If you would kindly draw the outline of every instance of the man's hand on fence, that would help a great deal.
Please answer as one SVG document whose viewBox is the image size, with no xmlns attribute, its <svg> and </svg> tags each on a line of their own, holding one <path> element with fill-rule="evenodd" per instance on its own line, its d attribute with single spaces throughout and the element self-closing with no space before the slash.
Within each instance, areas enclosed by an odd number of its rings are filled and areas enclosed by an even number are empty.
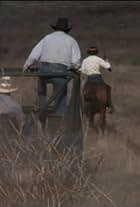
<svg viewBox="0 0 140 207">
<path fill-rule="evenodd" d="M 26 68 L 23 68 L 23 73 L 30 72 L 30 67 Z"/>
<path fill-rule="evenodd" d="M 34 66 L 29 66 L 31 67 L 23 68 L 23 72 L 37 72 L 38 70 L 38 68 Z"/>
<path fill-rule="evenodd" d="M 74 68 L 71 68 L 68 70 L 76 74 L 80 74 L 80 71 L 79 70 Z"/>
<path fill-rule="evenodd" d="M 27 71 L 27 68 L 25 67 L 24 66 L 22 71 L 23 73 Z"/>
</svg>

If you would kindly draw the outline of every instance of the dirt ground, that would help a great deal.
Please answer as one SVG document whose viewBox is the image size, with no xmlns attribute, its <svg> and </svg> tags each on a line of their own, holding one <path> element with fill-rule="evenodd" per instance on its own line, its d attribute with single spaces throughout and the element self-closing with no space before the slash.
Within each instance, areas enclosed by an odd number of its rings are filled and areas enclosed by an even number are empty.
<svg viewBox="0 0 140 207">
<path fill-rule="evenodd" d="M 104 79 L 112 86 L 112 93 L 113 101 L 116 111 L 113 115 L 107 114 L 107 128 L 104 135 L 98 134 L 84 123 L 84 144 L 85 142 L 84 152 L 91 172 L 94 176 L 94 183 L 100 195 L 91 199 L 81 199 L 78 205 L 89 207 L 93 206 L 106 207 L 136 207 L 140 206 L 140 164 L 139 160 L 140 156 L 140 108 L 139 110 L 140 100 L 139 92 L 140 86 L 140 73 L 139 69 L 140 61 L 139 45 L 140 37 L 140 5 L 139 1 L 77 1 L 73 2 L 52 1 L 52 3 L 47 1 L 29 1 L 29 4 L 18 1 L 17 2 L 1 1 L 0 6 L 1 13 L 0 18 L 0 23 L 1 27 L 0 34 L 0 64 L 4 67 L 18 67 L 21 69 L 26 59 L 35 43 L 46 34 L 52 32 L 49 24 L 55 21 L 58 16 L 65 16 L 69 17 L 73 24 L 73 29 L 71 33 L 78 41 L 82 52 L 82 58 L 86 57 L 86 48 L 90 45 L 98 45 L 101 57 L 106 54 L 112 65 L 112 74 L 102 70 Z M 34 100 L 36 83 L 36 79 L 28 79 L 28 84 L 24 84 L 23 78 L 19 79 L 14 78 L 14 82 L 19 86 L 19 92 L 14 96 L 23 104 L 32 103 Z"/>
</svg>

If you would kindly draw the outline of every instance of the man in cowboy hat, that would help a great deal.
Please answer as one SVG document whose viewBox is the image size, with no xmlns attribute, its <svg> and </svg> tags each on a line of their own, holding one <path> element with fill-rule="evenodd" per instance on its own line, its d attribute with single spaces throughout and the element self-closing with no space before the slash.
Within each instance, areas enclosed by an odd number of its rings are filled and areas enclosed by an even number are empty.
<svg viewBox="0 0 140 207">
<path fill-rule="evenodd" d="M 17 88 L 13 87 L 11 83 L 11 78 L 9 76 L 5 76 L 0 79 L 0 114 L 15 114 L 16 116 L 17 122 L 19 129 L 20 132 L 22 132 L 24 124 L 24 114 L 21 107 L 17 101 L 13 99 L 14 98 L 10 96 L 13 92 L 17 91 Z"/>
<path fill-rule="evenodd" d="M 46 35 L 32 50 L 23 67 L 23 71 L 29 70 L 27 69 L 36 62 L 40 62 L 40 66 L 39 71 L 41 75 L 49 73 L 53 73 L 64 72 L 71 68 L 71 67 L 76 69 L 80 66 L 81 52 L 79 46 L 77 42 L 73 37 L 68 34 L 72 28 L 72 25 L 69 24 L 69 20 L 66 18 L 58 18 L 56 24 L 54 25 L 50 25 L 55 31 L 50 34 Z M 54 91 L 54 92 L 58 89 L 63 87 L 64 85 L 65 89 L 63 95 L 61 98 L 57 98 L 55 101 L 58 107 L 57 106 L 56 114 L 62 114 L 65 112 L 66 108 L 67 86 L 65 86 L 66 79 L 64 78 L 51 78 L 50 80 L 53 85 Z M 47 78 L 43 77 L 39 77 L 38 92 L 38 106 L 41 111 L 45 110 L 46 96 L 46 88 Z"/>
</svg>

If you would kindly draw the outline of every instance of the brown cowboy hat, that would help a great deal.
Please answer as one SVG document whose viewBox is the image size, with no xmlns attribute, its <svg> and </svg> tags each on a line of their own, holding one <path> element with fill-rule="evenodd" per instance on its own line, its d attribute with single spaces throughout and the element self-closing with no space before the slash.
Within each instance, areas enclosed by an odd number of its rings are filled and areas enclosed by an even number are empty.
<svg viewBox="0 0 140 207">
<path fill-rule="evenodd" d="M 55 25 L 51 25 L 53 24 L 49 25 L 55 30 L 61 30 L 67 32 L 71 30 L 72 29 L 72 25 L 69 24 L 69 22 L 68 18 L 64 17 L 63 18 L 61 17 L 60 19 L 60 16 L 57 20 Z"/>
</svg>

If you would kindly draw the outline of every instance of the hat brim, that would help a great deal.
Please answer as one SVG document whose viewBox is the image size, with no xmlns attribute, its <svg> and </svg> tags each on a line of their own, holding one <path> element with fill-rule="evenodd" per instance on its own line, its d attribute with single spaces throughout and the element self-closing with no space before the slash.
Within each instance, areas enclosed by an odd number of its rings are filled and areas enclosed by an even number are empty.
<svg viewBox="0 0 140 207">
<path fill-rule="evenodd" d="M 66 27 L 61 27 L 54 25 L 50 25 L 54 30 L 58 30 L 69 31 L 72 29 L 72 26 Z"/>
<path fill-rule="evenodd" d="M 0 86 L 0 93 L 10 93 L 14 92 L 18 90 L 18 88 L 8 88 L 10 89 L 2 88 Z"/>
</svg>

